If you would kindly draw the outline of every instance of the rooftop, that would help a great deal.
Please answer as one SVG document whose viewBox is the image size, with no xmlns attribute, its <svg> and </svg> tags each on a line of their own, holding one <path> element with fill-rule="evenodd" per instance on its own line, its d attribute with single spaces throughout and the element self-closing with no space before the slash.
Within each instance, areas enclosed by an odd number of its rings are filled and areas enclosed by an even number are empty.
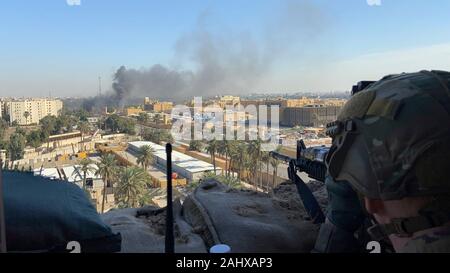
<svg viewBox="0 0 450 273">
<path fill-rule="evenodd" d="M 192 157 L 176 151 L 173 151 L 172 156 L 172 160 L 173 164 L 188 171 L 192 173 L 204 172 L 209 171 L 214 171 L 214 166 L 209 163 Z M 154 155 L 162 160 L 166 161 L 166 150 L 164 146 L 159 145 L 152 142 L 144 141 L 138 141 L 134 142 L 128 142 L 132 149 L 138 149 L 146 145 L 152 147 L 155 151 Z M 216 169 L 221 169 L 217 167 Z"/>
</svg>

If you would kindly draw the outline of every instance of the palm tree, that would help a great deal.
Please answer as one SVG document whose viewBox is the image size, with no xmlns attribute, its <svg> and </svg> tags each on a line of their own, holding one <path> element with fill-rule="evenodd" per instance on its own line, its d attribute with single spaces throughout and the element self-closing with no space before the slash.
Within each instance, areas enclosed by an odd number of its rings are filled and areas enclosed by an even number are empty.
<svg viewBox="0 0 450 273">
<path fill-rule="evenodd" d="M 201 152 L 201 151 L 203 147 L 201 146 L 203 146 L 201 141 L 197 140 L 191 140 L 189 144 L 189 150 L 192 151 L 196 151 Z"/>
<path fill-rule="evenodd" d="M 248 152 L 251 158 L 250 158 L 252 162 L 251 168 L 252 176 L 255 177 L 257 170 L 257 168 L 259 168 L 259 172 L 261 175 L 261 163 L 260 165 L 262 155 L 261 146 L 261 140 L 258 138 L 257 140 L 251 141 L 249 145 Z M 255 187 L 257 187 L 258 181 L 255 181 Z"/>
<path fill-rule="evenodd" d="M 217 146 L 217 152 L 221 155 L 225 157 L 225 175 L 228 176 L 227 170 L 228 168 L 228 148 L 227 141 L 225 140 L 221 140 L 223 141 L 218 141 Z"/>
<path fill-rule="evenodd" d="M 89 132 L 90 128 L 90 126 L 88 122 L 84 121 L 83 121 L 78 124 L 78 127 L 81 133 L 81 142 L 84 142 L 84 138 L 85 134 Z M 83 146 L 82 145 L 82 150 L 84 150 L 84 144 L 82 144 Z"/>
<path fill-rule="evenodd" d="M 211 156 L 213 164 L 214 170 L 214 174 L 217 175 L 216 166 L 216 154 L 218 146 L 217 140 L 215 139 L 208 141 L 208 146 L 207 144 L 206 150 Z"/>
<path fill-rule="evenodd" d="M 238 167 L 238 179 L 241 180 L 242 178 L 242 171 L 247 169 L 247 163 L 249 158 L 248 155 L 248 148 L 246 143 L 239 141 L 237 141 L 232 144 L 232 148 L 230 151 L 231 155 L 231 159 L 232 157 L 236 163 Z"/>
<path fill-rule="evenodd" d="M 148 145 L 143 145 L 139 150 L 137 159 L 137 163 L 142 165 L 145 171 L 147 171 L 149 166 L 154 163 L 154 157 L 155 151 L 152 147 Z"/>
<path fill-rule="evenodd" d="M 269 190 L 269 164 L 271 156 L 270 155 L 268 152 L 262 152 L 261 161 L 264 162 L 264 163 L 266 167 L 266 183 L 267 187 L 266 188 L 268 192 Z M 260 175 L 262 176 L 262 172 Z"/>
<path fill-rule="evenodd" d="M 273 156 L 270 160 L 270 163 L 273 169 L 273 177 L 272 188 L 275 188 L 276 179 L 277 175 L 278 167 L 280 163 L 280 160 L 274 157 Z M 276 152 L 280 152 L 281 150 L 281 146 L 278 146 L 275 151 Z"/>
<path fill-rule="evenodd" d="M 120 171 L 119 176 L 119 181 L 116 190 L 117 197 L 117 201 L 123 206 L 129 208 L 135 208 L 142 205 L 140 200 L 144 198 L 147 192 L 147 187 L 149 183 L 150 179 L 149 175 L 144 169 L 137 167 L 131 167 L 129 168 L 124 168 Z"/>
<path fill-rule="evenodd" d="M 101 211 L 104 213 L 104 209 L 106 198 L 108 182 L 116 173 L 117 169 L 117 162 L 115 156 L 111 154 L 106 154 L 101 156 L 100 162 L 96 162 L 97 168 L 96 175 L 100 175 L 102 178 L 104 182 L 103 194 L 102 207 Z"/>
<path fill-rule="evenodd" d="M 26 111 L 23 113 L 23 117 L 24 116 L 26 120 L 26 124 L 28 124 L 28 117 L 31 115 L 30 112 Z"/>
<path fill-rule="evenodd" d="M 73 171 L 72 175 L 79 176 L 80 176 L 81 172 L 83 175 L 81 178 L 83 179 L 83 187 L 84 191 L 86 189 L 86 185 L 87 173 L 94 173 L 96 172 L 96 168 L 93 167 L 93 161 L 87 158 L 86 159 L 82 159 L 79 164 L 79 166 L 76 166 L 74 171 Z"/>
<path fill-rule="evenodd" d="M 235 159 L 234 161 L 233 155 L 235 155 L 238 146 L 238 142 L 234 140 L 232 141 L 226 141 L 226 153 L 227 157 L 229 160 L 227 172 L 229 177 L 231 175 L 232 169 L 234 165 Z"/>
<path fill-rule="evenodd" d="M 153 122 L 156 123 L 158 123 L 161 118 L 161 115 L 158 113 L 156 113 L 153 118 Z"/>
<path fill-rule="evenodd" d="M 149 119 L 149 117 L 147 113 L 140 113 L 137 119 L 138 119 L 138 121 L 145 125 L 146 124 L 148 123 Z"/>
</svg>

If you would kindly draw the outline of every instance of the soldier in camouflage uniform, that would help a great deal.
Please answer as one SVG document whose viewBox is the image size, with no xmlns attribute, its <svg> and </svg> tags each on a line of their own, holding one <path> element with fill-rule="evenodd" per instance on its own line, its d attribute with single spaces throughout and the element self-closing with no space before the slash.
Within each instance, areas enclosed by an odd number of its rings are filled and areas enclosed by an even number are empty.
<svg viewBox="0 0 450 273">
<path fill-rule="evenodd" d="M 328 167 L 329 177 L 327 183 L 331 200 L 331 208 L 328 212 L 328 220 L 334 228 L 327 228 L 336 232 L 336 224 L 342 223 L 337 230 L 346 230 L 351 235 L 363 221 L 363 210 L 373 218 L 375 224 L 368 231 L 378 240 L 388 238 L 396 252 L 417 252 L 421 253 L 450 252 L 450 73 L 441 71 L 422 71 L 417 73 L 394 75 L 388 76 L 368 87 L 351 98 L 342 111 L 337 121 L 328 126 L 328 132 L 333 138 L 333 145 L 326 159 Z M 333 236 L 323 226 L 318 241 L 329 242 Z M 348 203 L 351 200 L 360 199 L 361 209 Z M 339 190 L 349 186 L 358 194 Z M 335 213 L 346 216 L 341 219 L 332 215 Z M 338 209 L 333 210 L 333 203 L 338 204 Z M 354 227 L 347 228 L 350 221 Z M 343 205 L 342 199 L 347 201 L 347 205 Z"/>
</svg>

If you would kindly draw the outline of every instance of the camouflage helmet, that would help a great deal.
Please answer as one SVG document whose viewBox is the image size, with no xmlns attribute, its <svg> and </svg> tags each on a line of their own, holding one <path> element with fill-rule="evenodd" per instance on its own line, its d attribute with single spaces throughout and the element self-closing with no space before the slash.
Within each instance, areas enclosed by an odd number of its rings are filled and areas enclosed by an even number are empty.
<svg viewBox="0 0 450 273">
<path fill-rule="evenodd" d="M 333 145 L 326 159 L 330 175 L 337 181 L 347 180 L 361 194 L 371 199 L 397 200 L 407 197 L 450 194 L 450 73 L 441 71 L 420 71 L 422 72 L 386 76 L 381 80 L 370 85 L 362 91 L 354 95 L 343 108 L 337 121 L 327 125 L 327 133 L 333 137 Z"/>
</svg>

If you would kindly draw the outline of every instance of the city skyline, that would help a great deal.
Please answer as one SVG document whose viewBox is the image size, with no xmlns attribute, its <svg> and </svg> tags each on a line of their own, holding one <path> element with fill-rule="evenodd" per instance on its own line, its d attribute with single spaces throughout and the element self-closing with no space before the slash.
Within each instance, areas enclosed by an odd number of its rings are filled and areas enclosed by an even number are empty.
<svg viewBox="0 0 450 273">
<path fill-rule="evenodd" d="M 187 97 L 192 94 L 209 95 L 213 92 L 223 94 L 244 92 L 307 92 L 344 91 L 359 80 L 377 80 L 386 74 L 431 69 L 450 70 L 450 29 L 440 26 L 450 23 L 445 13 L 450 7 L 449 1 L 433 1 L 433 5 L 420 1 L 383 1 L 381 6 L 371 6 L 362 0 L 348 1 L 344 4 L 334 1 L 321 0 L 299 1 L 124 1 L 82 1 L 80 6 L 70 6 L 64 1 L 19 1 L 4 2 L 0 11 L 1 62 L 0 67 L 0 96 L 29 97 L 38 96 L 73 97 L 93 96 L 98 92 L 98 76 L 102 77 L 103 92 L 112 91 L 113 76 L 123 64 L 129 70 L 144 72 L 143 77 L 157 65 L 183 76 L 185 71 L 194 80 L 179 92 L 189 91 Z M 137 95 L 154 96 L 151 89 Z M 211 50 L 211 55 L 199 54 L 202 49 Z M 424 14 L 429 14 L 426 21 L 416 19 Z M 156 93 L 168 87 L 163 83 Z M 387 28 L 396 30 L 388 33 Z"/>
</svg>

